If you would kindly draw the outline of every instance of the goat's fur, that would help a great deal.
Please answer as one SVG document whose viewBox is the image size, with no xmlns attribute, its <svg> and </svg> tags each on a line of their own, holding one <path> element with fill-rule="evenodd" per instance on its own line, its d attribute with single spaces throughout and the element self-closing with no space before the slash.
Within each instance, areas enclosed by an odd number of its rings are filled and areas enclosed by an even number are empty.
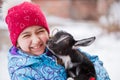
<svg viewBox="0 0 120 80">
<path fill-rule="evenodd" d="M 47 45 L 48 48 L 52 53 L 54 55 L 57 57 L 58 63 L 64 66 L 66 70 L 68 75 L 68 79 L 66 80 L 96 80 L 96 74 L 94 66 L 92 62 L 88 59 L 86 55 L 79 50 L 77 48 L 81 46 L 87 46 L 91 44 L 93 41 L 94 43 L 95 37 L 85 38 L 87 39 L 78 40 L 78 41 L 74 39 L 72 35 L 68 33 L 63 31 L 60 31 L 58 32 L 52 37 L 48 40 Z"/>
</svg>

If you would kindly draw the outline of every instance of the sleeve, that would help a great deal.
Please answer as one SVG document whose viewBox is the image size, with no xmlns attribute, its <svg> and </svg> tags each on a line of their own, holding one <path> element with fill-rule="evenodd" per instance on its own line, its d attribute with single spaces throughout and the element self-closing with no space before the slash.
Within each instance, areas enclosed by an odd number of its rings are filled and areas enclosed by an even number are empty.
<svg viewBox="0 0 120 80">
<path fill-rule="evenodd" d="M 31 78 L 26 76 L 27 75 L 22 74 L 18 73 L 20 74 L 15 73 L 12 77 L 11 80 L 34 80 L 32 79 Z"/>
<path fill-rule="evenodd" d="M 11 79 L 12 80 L 44 80 L 42 76 L 41 76 L 34 70 L 30 68 L 22 68 L 17 70 L 12 74 Z"/>
<path fill-rule="evenodd" d="M 29 76 L 25 69 L 23 68 L 24 69 L 19 69 L 14 72 L 11 77 L 11 80 L 34 80 L 30 77 Z"/>
<path fill-rule="evenodd" d="M 90 54 L 83 52 L 93 63 L 96 71 L 97 76 L 97 80 L 111 80 L 106 70 L 103 65 L 103 63 L 100 59 L 99 61 L 99 57 L 97 55 L 93 55 L 91 56 Z"/>
</svg>

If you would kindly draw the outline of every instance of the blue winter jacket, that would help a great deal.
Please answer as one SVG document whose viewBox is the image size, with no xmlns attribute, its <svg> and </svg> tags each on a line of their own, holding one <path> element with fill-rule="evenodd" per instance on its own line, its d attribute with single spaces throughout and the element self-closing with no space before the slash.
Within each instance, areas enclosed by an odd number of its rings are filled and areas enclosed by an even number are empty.
<svg viewBox="0 0 120 80">
<path fill-rule="evenodd" d="M 48 50 L 46 48 L 46 52 L 39 56 L 35 56 L 29 55 L 14 47 L 13 47 L 9 50 L 8 59 L 9 57 L 8 68 L 10 74 L 11 80 L 67 80 L 67 77 L 64 67 L 60 66 L 62 65 L 57 64 L 54 56 L 50 55 Z M 103 63 L 99 60 L 98 56 L 92 56 L 86 53 L 85 53 L 87 56 L 93 63 L 95 67 L 97 75 L 97 80 L 110 80 L 110 79 L 107 72 L 103 66 Z"/>
<path fill-rule="evenodd" d="M 9 52 L 10 52 L 8 56 L 9 58 L 9 64 L 8 62 L 10 76 L 11 78 L 11 80 L 66 80 L 67 76 L 65 70 L 63 66 L 57 64 L 55 59 L 56 58 L 50 55 L 49 54 L 47 49 L 46 48 L 46 52 L 39 56 L 35 56 L 29 55 L 14 47 L 12 47 Z"/>
</svg>

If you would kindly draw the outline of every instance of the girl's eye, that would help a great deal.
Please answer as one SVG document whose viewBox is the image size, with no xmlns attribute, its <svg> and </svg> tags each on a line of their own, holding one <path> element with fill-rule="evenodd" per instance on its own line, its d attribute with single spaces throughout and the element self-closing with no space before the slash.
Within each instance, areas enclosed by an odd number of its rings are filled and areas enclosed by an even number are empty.
<svg viewBox="0 0 120 80">
<path fill-rule="evenodd" d="M 31 36 L 29 35 L 24 35 L 23 38 L 29 38 Z"/>
<path fill-rule="evenodd" d="M 40 34 L 46 31 L 44 30 L 40 30 L 36 32 L 38 33 L 36 34 Z"/>
</svg>

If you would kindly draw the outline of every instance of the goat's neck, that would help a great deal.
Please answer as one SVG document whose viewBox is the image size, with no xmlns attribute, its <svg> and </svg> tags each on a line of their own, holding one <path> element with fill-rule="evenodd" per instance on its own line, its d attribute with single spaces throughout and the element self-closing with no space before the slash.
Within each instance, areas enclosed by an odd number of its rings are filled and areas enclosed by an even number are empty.
<svg viewBox="0 0 120 80">
<path fill-rule="evenodd" d="M 74 50 L 72 49 L 69 54 L 71 59 L 73 63 L 76 62 L 81 62 L 81 61 L 83 57 L 80 53 L 80 52 L 77 51 L 79 50 Z"/>
</svg>

